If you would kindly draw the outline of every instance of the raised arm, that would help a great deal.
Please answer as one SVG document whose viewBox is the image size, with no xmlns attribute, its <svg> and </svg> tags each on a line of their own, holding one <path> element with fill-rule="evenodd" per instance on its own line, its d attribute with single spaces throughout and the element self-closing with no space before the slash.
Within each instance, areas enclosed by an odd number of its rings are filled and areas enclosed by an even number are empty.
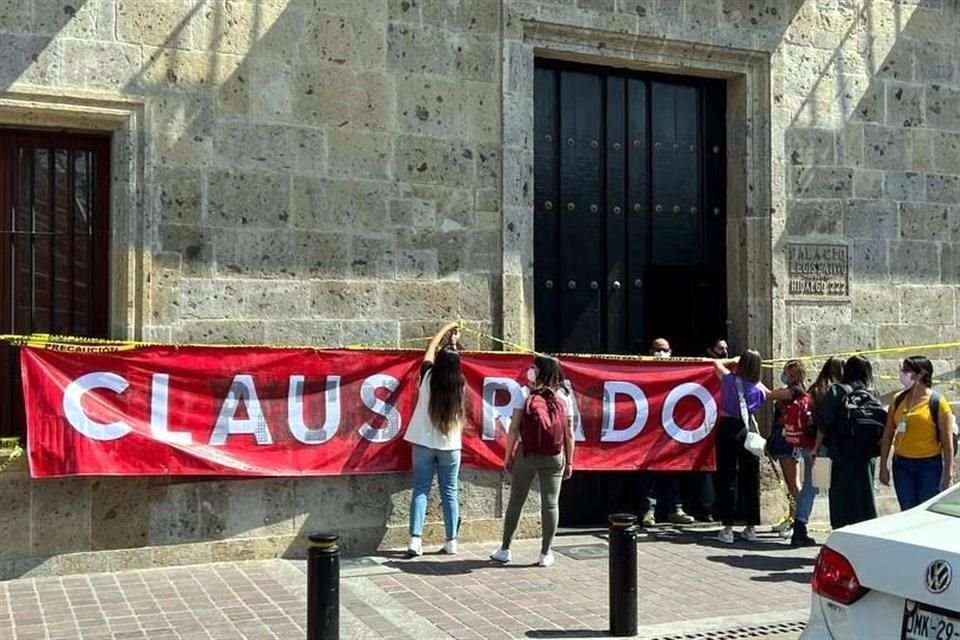
<svg viewBox="0 0 960 640">
<path fill-rule="evenodd" d="M 731 372 L 729 370 L 729 365 L 736 364 L 737 360 L 736 358 L 732 359 L 718 359 L 713 361 L 715 369 L 715 375 L 721 379 Z"/>
<path fill-rule="evenodd" d="M 458 322 L 449 322 L 440 329 L 432 339 L 424 355 L 423 362 L 434 363 L 436 352 L 444 338 L 459 327 Z"/>
</svg>

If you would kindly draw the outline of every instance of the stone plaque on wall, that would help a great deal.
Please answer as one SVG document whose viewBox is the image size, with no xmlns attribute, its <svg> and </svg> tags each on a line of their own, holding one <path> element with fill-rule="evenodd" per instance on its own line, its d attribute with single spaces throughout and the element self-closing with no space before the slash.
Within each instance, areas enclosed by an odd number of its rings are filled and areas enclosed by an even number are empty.
<svg viewBox="0 0 960 640">
<path fill-rule="evenodd" d="M 799 243 L 787 245 L 788 296 L 818 296 L 841 297 L 849 296 L 849 253 L 847 244 L 832 244 Z"/>
</svg>

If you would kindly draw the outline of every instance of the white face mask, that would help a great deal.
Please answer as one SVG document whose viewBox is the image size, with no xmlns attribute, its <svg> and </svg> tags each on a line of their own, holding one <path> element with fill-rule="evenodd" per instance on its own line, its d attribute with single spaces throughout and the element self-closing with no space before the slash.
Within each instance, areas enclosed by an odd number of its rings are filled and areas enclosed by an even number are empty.
<svg viewBox="0 0 960 640">
<path fill-rule="evenodd" d="M 899 375 L 900 382 L 905 389 L 909 389 L 914 385 L 915 381 L 915 374 L 908 372 L 901 371 Z"/>
<path fill-rule="evenodd" d="M 780 376 L 780 380 L 781 382 L 784 386 L 788 386 L 789 384 L 789 379 L 786 373 L 787 372 L 782 372 Z"/>
<path fill-rule="evenodd" d="M 530 367 L 527 371 L 527 379 L 530 384 L 535 384 L 537 379 L 538 371 L 536 367 Z"/>
<path fill-rule="evenodd" d="M 654 357 L 657 358 L 667 358 L 671 356 L 671 351 L 659 350 L 654 352 Z"/>
</svg>

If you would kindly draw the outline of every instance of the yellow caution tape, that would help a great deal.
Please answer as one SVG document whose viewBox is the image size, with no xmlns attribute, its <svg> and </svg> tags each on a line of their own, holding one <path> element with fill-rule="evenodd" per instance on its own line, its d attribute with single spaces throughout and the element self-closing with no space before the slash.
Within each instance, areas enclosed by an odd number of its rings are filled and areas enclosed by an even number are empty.
<svg viewBox="0 0 960 640">
<path fill-rule="evenodd" d="M 798 356 L 765 360 L 763 365 L 769 367 L 777 364 L 781 365 L 792 360 L 807 361 L 811 360 L 824 361 L 832 357 L 850 357 L 856 355 L 862 356 L 912 352 L 919 353 L 955 349 L 960 349 L 960 342 L 946 342 L 921 345 L 863 350 L 826 354 Z"/>
<path fill-rule="evenodd" d="M 0 474 L 7 469 L 12 463 L 23 455 L 24 449 L 17 444 L 12 448 L 4 461 L 0 463 Z M 0 447 L 0 450 L 6 450 L 6 447 Z M 17 441 L 18 439 L 14 438 L 11 440 Z"/>
</svg>

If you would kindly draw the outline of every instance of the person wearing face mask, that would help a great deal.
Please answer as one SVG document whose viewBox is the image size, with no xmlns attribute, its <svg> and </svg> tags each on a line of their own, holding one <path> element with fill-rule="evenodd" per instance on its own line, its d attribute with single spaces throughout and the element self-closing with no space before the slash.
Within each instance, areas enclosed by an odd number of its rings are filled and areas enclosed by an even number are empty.
<svg viewBox="0 0 960 640">
<path fill-rule="evenodd" d="M 707 357 L 713 359 L 721 359 L 719 360 L 727 359 L 729 356 L 728 344 L 725 338 L 717 338 L 706 351 Z"/>
<path fill-rule="evenodd" d="M 954 447 L 951 406 L 943 396 L 932 389 L 933 367 L 931 361 L 923 356 L 912 356 L 903 361 L 899 375 L 904 391 L 897 395 L 889 412 L 881 447 L 879 480 L 889 487 L 891 475 L 889 464 L 891 447 L 894 451 L 892 472 L 896 494 L 901 510 L 910 509 L 926 501 L 953 484 Z"/>
</svg>

